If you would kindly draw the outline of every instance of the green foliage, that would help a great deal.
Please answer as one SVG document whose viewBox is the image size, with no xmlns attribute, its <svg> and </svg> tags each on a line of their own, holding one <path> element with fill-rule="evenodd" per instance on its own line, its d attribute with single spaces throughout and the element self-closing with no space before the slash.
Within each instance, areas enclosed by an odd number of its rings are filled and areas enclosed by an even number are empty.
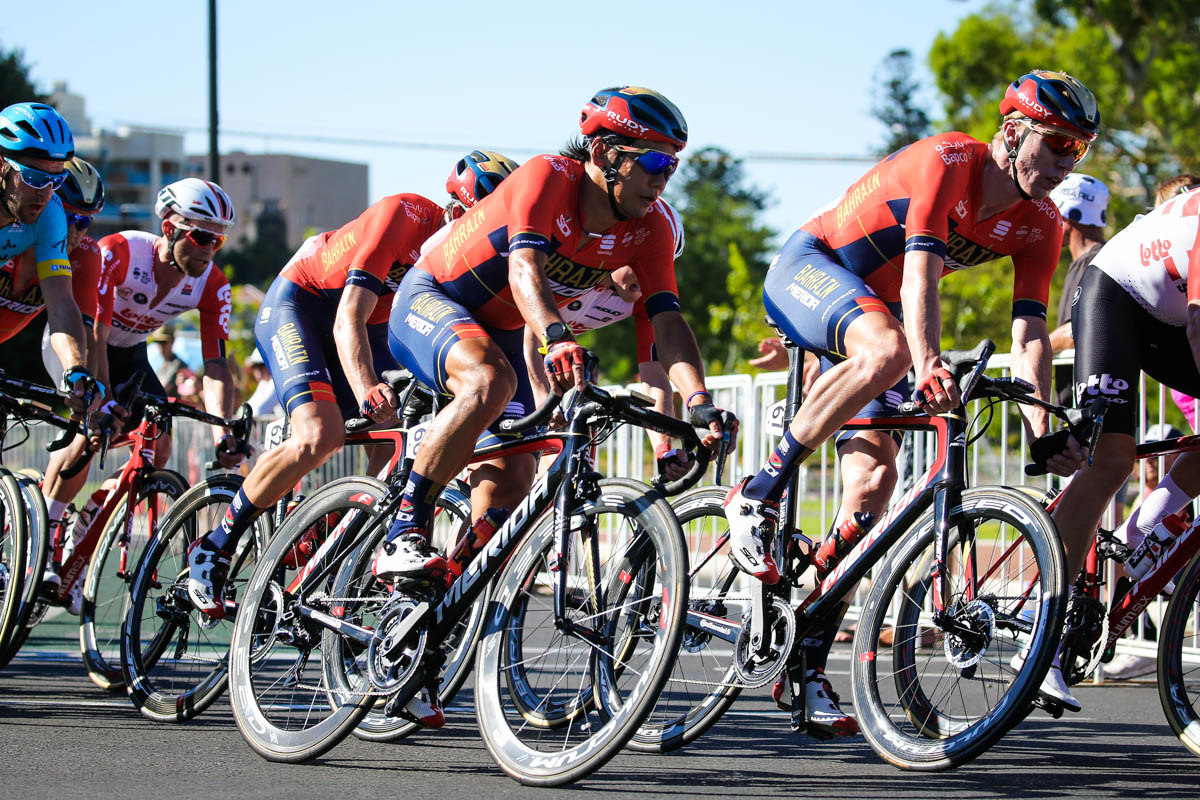
<svg viewBox="0 0 1200 800">
<path fill-rule="evenodd" d="M 0 48 L 0 109 L 16 102 L 33 101 L 46 101 L 47 97 L 38 91 L 30 79 L 28 66 L 25 62 L 23 51 L 18 49 L 6 50 Z"/>
<path fill-rule="evenodd" d="M 285 243 L 262 238 L 246 241 L 237 247 L 227 247 L 221 250 L 217 259 L 222 265 L 233 284 L 251 284 L 265 291 L 291 257 L 294 250 Z"/>
<path fill-rule="evenodd" d="M 928 114 L 918 105 L 916 95 L 920 87 L 915 75 L 912 54 L 906 49 L 892 51 L 882 62 L 878 75 L 879 84 L 875 87 L 872 113 L 885 127 L 888 132 L 888 137 L 879 155 L 888 154 L 929 135 L 932 131 Z"/>
</svg>

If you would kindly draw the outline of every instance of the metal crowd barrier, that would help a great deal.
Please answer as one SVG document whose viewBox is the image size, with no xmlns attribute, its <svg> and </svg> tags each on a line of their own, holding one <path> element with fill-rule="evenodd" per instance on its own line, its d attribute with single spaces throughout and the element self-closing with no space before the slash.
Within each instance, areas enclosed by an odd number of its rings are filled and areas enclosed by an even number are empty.
<svg viewBox="0 0 1200 800">
<path fill-rule="evenodd" d="M 752 376 L 743 374 L 710 376 L 707 381 L 716 405 L 736 412 L 741 423 L 739 440 L 727 463 L 725 483 L 756 471 L 774 447 L 781 430 L 781 405 L 786 387 L 786 372 L 771 372 Z M 1023 476 L 1029 444 L 1015 404 L 997 404 L 991 410 L 996 416 L 985 434 L 968 442 L 972 484 L 1030 485 L 1040 491 L 1053 487 L 1058 479 L 1050 476 L 1033 481 Z M 819 541 L 830 528 L 837 511 L 841 484 L 838 463 L 832 445 L 828 442 L 802 466 L 800 485 L 800 527 L 812 540 Z M 655 461 L 643 430 L 626 426 L 615 431 L 597 447 L 598 468 L 605 475 L 651 480 Z M 191 486 L 205 478 L 204 464 L 213 458 L 213 433 L 200 423 L 184 419 L 174 421 L 169 467 L 183 474 Z M 25 440 L 3 454 L 9 468 L 43 470 L 48 459 L 44 445 L 57 433 L 43 425 L 32 425 Z M 928 467 L 933 454 L 932 433 L 907 436 L 901 451 L 897 497 Z M 300 489 L 304 493 L 339 477 L 367 472 L 363 447 L 349 447 L 338 452 L 324 465 L 306 478 Z M 1117 650 L 1153 656 L 1156 645 L 1140 629 L 1138 639 L 1123 639 Z M 870 578 L 861 585 L 847 613 L 847 625 L 854 624 Z M 1000 353 L 991 359 L 989 374 L 1008 375 L 1009 355 Z M 1139 629 L 1148 619 L 1158 626 L 1166 607 L 1161 597 L 1143 616 Z M 119 449 L 110 453 L 104 471 L 110 473 L 121 469 L 127 453 Z M 89 473 L 89 490 L 104 477 L 95 458 Z M 984 403 L 975 402 L 968 410 L 972 417 L 989 414 Z M 253 442 L 257 449 L 262 440 L 268 419 L 258 423 Z M 1169 400 L 1158 386 L 1159 400 L 1158 423 Z M 1055 365 L 1071 364 L 1073 354 L 1070 350 L 1056 358 Z M 1106 527 L 1114 527 L 1116 501 L 1105 517 Z M 1143 379 L 1141 390 L 1143 415 L 1146 408 L 1146 384 Z M 10 434 L 10 443 L 19 440 L 19 430 Z M 80 504 L 88 495 L 81 492 Z M 712 482 L 711 470 L 706 480 Z"/>
</svg>

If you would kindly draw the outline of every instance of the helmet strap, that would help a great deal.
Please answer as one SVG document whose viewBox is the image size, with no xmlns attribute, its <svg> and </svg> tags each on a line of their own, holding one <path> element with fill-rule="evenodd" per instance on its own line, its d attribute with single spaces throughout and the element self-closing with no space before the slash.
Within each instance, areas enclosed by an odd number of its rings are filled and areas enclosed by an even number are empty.
<svg viewBox="0 0 1200 800">
<path fill-rule="evenodd" d="M 174 254 L 174 247 L 183 235 L 183 231 L 180 230 L 178 226 L 173 225 L 173 232 L 167 236 L 168 253 L 167 260 L 168 265 L 170 266 L 181 274 L 186 276 L 186 272 L 182 266 L 177 263 Z"/>
<path fill-rule="evenodd" d="M 1025 200 L 1032 200 L 1031 196 L 1022 187 L 1018 177 L 1015 165 L 1016 160 L 1023 145 L 1030 132 L 1026 127 L 1015 146 L 1008 148 L 1008 157 L 1010 165 L 1010 175 L 1021 197 Z"/>
</svg>

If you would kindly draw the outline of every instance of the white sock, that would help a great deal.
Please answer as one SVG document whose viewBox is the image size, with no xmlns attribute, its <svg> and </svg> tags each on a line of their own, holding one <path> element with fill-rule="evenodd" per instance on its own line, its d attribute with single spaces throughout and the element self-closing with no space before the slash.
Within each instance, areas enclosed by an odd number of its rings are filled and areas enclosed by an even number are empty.
<svg viewBox="0 0 1200 800">
<path fill-rule="evenodd" d="M 1123 540 L 1132 550 L 1136 548 L 1164 517 L 1177 513 L 1183 509 L 1190 501 L 1191 497 L 1177 486 L 1169 473 L 1146 498 L 1117 532 L 1117 537 Z"/>
<path fill-rule="evenodd" d="M 61 520 L 63 515 L 67 509 L 68 503 L 48 498 L 47 504 L 49 521 L 53 523 Z"/>
</svg>

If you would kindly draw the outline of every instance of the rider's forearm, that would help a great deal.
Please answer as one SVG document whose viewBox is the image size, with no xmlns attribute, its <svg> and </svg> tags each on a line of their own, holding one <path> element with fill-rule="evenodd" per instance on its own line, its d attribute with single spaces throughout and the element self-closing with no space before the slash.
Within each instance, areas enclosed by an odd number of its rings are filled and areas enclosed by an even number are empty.
<svg viewBox="0 0 1200 800">
<path fill-rule="evenodd" d="M 551 323 L 561 321 L 544 267 L 547 255 L 536 250 L 526 248 L 515 251 L 509 258 L 509 283 L 512 290 L 515 303 L 528 326 L 539 340 Z"/>
<path fill-rule="evenodd" d="M 340 313 L 335 321 L 333 333 L 340 363 L 349 384 L 357 400 L 361 404 L 378 381 L 374 368 L 373 359 L 367 335 L 365 322 L 357 319 L 346 319 Z"/>
<path fill-rule="evenodd" d="M 107 324 L 96 322 L 93 328 L 89 343 L 89 363 L 95 363 L 96 367 L 94 374 L 99 381 L 106 386 L 109 386 L 109 369 L 107 353 L 107 344 L 110 328 Z"/>
<path fill-rule="evenodd" d="M 214 359 L 206 362 L 202 383 L 202 389 L 205 409 L 208 413 L 225 418 L 231 417 L 239 394 L 229 369 L 223 359 Z M 219 440 L 223 435 L 223 431 L 214 430 L 214 437 Z"/>
<path fill-rule="evenodd" d="M 1035 386 L 1034 396 L 1047 401 L 1051 399 L 1051 347 L 1045 321 L 1037 318 L 1018 317 L 1013 320 L 1011 362 L 1013 375 L 1028 381 Z M 1041 409 L 1028 405 L 1019 405 L 1028 437 L 1036 438 L 1049 432 L 1049 415 Z"/>
<path fill-rule="evenodd" d="M 1187 309 L 1187 316 L 1186 331 L 1189 344 L 1196 364 L 1200 366 L 1200 303 L 1189 303 Z"/>
<path fill-rule="evenodd" d="M 52 311 L 48 306 L 48 321 L 50 332 L 50 344 L 64 370 L 86 364 L 86 340 L 85 326 L 77 308 L 73 306 L 69 309 L 57 308 Z"/>
<path fill-rule="evenodd" d="M 927 374 L 940 365 L 940 340 L 942 328 L 938 283 L 943 263 L 942 259 L 927 253 L 912 251 L 905 256 L 904 275 L 900 294 L 903 312 L 905 334 L 914 367 L 919 377 Z"/>
<path fill-rule="evenodd" d="M 665 415 L 674 417 L 673 391 L 668 377 L 662 366 L 657 362 L 640 362 L 638 366 L 639 376 L 649 389 L 649 394 L 654 402 L 652 409 Z M 656 449 L 661 443 L 670 441 L 669 437 L 656 431 L 646 430 L 652 444 Z"/>
<path fill-rule="evenodd" d="M 539 338 L 527 325 L 524 331 L 524 340 L 523 344 L 526 366 L 529 376 L 535 407 L 540 407 L 550 393 L 550 387 L 545 373 L 543 357 L 538 351 L 540 345 Z"/>
</svg>

